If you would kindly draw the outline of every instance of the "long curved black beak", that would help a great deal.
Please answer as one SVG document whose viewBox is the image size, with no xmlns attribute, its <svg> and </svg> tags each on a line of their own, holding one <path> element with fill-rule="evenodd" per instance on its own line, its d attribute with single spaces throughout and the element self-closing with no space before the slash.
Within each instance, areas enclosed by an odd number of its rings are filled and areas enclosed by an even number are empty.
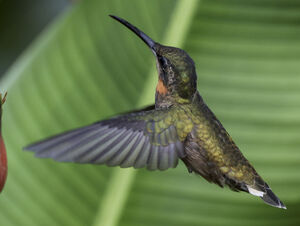
<svg viewBox="0 0 300 226">
<path fill-rule="evenodd" d="M 108 15 L 119 22 L 128 28 L 132 31 L 145 42 L 147 46 L 149 46 L 151 50 L 155 52 L 154 47 L 156 44 L 152 39 L 143 32 L 136 27 L 131 24 L 127 21 L 123 19 L 113 15 Z"/>
</svg>

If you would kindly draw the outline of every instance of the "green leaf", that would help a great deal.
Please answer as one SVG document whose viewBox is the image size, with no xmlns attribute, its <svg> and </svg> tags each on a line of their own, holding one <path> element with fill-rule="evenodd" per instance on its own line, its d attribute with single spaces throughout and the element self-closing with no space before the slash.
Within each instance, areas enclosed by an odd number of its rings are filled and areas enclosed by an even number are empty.
<svg viewBox="0 0 300 226">
<path fill-rule="evenodd" d="M 182 225 L 299 225 L 300 190 L 299 141 L 300 110 L 299 103 L 300 93 L 299 60 L 300 56 L 299 3 L 295 0 L 252 0 L 177 1 L 141 0 L 124 1 L 118 0 L 91 0 L 81 2 L 56 20 L 30 47 L 13 66 L 1 82 L 1 90 L 8 89 L 9 95 L 3 114 L 3 133 L 8 154 L 8 177 L 6 186 L 0 197 L 0 213 L 1 225 L 93 225 L 97 226 Z M 203 179 L 188 173 L 184 165 L 180 164 L 178 168 L 162 172 L 150 172 L 143 170 L 112 168 L 101 166 L 57 163 L 53 161 L 34 158 L 32 154 L 22 151 L 22 147 L 31 142 L 62 131 L 80 126 L 132 109 L 153 103 L 156 78 L 154 58 L 143 42 L 122 26 L 109 18 L 107 14 L 114 14 L 127 19 L 160 43 L 184 48 L 193 58 L 197 66 L 199 92 L 225 126 L 243 152 L 288 208 L 287 211 L 270 207 L 257 198 L 244 193 L 236 193 L 208 183 Z"/>
</svg>

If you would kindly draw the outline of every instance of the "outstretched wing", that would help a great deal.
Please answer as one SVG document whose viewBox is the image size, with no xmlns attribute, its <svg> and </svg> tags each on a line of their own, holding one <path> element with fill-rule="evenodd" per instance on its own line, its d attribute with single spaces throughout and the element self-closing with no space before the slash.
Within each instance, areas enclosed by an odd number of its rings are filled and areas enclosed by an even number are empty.
<svg viewBox="0 0 300 226">
<path fill-rule="evenodd" d="M 178 138 L 174 122 L 176 119 L 176 112 L 171 108 L 168 109 L 139 111 L 119 116 L 61 134 L 28 146 L 25 150 L 33 151 L 37 157 L 54 159 L 58 161 L 99 164 L 105 164 L 109 166 L 114 166 L 142 168 L 145 167 L 150 170 L 166 170 L 167 168 L 176 167 L 178 163 L 178 158 L 184 157 L 184 151 L 182 142 Z"/>
</svg>

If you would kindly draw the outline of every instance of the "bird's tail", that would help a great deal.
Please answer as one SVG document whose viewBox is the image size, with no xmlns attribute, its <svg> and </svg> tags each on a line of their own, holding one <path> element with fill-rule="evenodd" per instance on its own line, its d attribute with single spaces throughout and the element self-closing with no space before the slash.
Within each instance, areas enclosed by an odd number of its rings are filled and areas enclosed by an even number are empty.
<svg viewBox="0 0 300 226">
<path fill-rule="evenodd" d="M 255 186 L 251 186 L 247 185 L 248 191 L 249 193 L 253 195 L 258 196 L 266 203 L 269 205 L 279 208 L 287 209 L 286 207 L 281 201 L 272 191 L 268 184 L 263 181 L 263 180 L 259 178 L 259 179 L 256 180 L 256 182 Z"/>
<path fill-rule="evenodd" d="M 266 187 L 266 192 L 264 194 L 261 198 L 264 202 L 272 206 L 279 208 L 287 209 L 285 205 L 282 202 L 272 191 L 270 187 L 266 184 L 267 188 Z"/>
</svg>

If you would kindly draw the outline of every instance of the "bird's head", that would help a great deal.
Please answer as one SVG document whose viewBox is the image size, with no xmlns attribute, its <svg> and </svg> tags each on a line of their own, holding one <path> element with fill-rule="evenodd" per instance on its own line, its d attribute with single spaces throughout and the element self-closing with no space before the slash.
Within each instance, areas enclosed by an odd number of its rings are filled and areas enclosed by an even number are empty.
<svg viewBox="0 0 300 226">
<path fill-rule="evenodd" d="M 193 61 L 189 55 L 183 50 L 178 48 L 166 46 L 160 44 L 154 41 L 148 36 L 137 28 L 125 20 L 115 16 L 110 16 L 115 19 L 124 25 L 132 31 L 145 42 L 147 46 L 151 49 L 154 54 L 156 58 L 158 74 L 159 74 L 159 78 L 156 90 L 158 95 L 162 98 L 165 96 L 171 96 L 175 97 L 182 102 L 188 102 L 193 96 L 197 89 L 197 78 L 195 70 L 195 66 Z"/>
</svg>

